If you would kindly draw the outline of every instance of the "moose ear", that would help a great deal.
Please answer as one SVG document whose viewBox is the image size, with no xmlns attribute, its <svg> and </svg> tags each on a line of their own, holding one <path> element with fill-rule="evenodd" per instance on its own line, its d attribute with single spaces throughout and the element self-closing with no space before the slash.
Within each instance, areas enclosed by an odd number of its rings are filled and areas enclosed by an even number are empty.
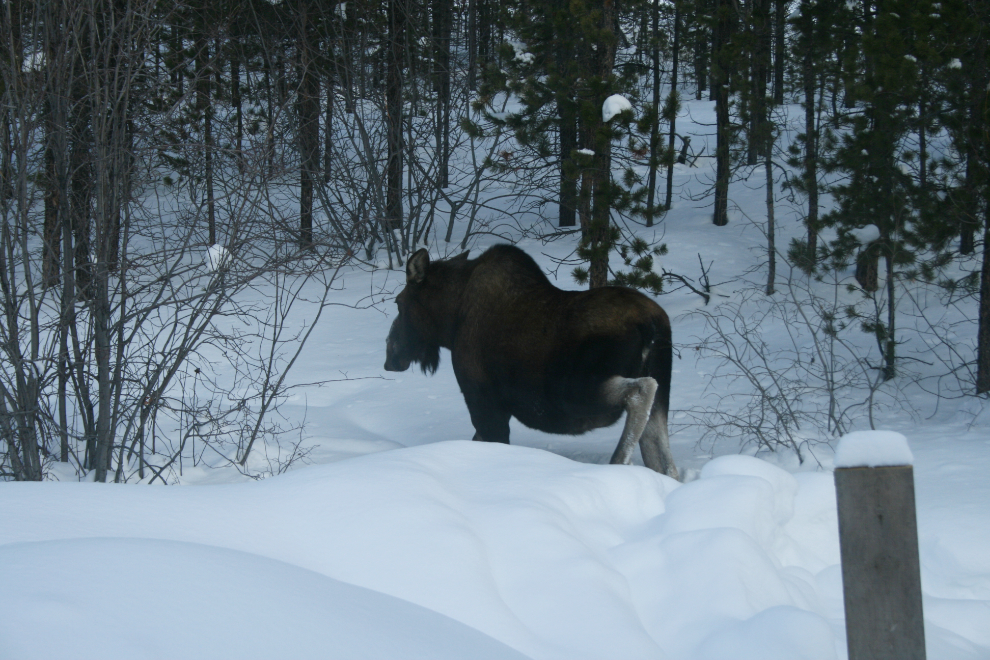
<svg viewBox="0 0 990 660">
<path fill-rule="evenodd" d="M 429 266 L 430 260 L 427 249 L 421 248 L 411 256 L 407 262 L 407 283 L 421 283 L 425 277 L 428 264 Z"/>
<path fill-rule="evenodd" d="M 469 250 L 468 250 L 448 260 L 448 263 L 459 263 L 464 262 L 468 260 Z"/>
</svg>

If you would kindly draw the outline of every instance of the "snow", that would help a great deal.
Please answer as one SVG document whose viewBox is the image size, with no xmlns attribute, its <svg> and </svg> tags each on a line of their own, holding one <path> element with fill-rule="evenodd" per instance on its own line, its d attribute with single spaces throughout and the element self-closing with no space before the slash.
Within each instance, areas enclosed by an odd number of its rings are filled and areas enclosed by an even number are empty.
<svg viewBox="0 0 990 660">
<path fill-rule="evenodd" d="M 638 466 L 584 465 L 538 449 L 462 441 L 431 443 L 298 470 L 260 482 L 212 486 L 157 488 L 82 483 L 0 483 L 0 581 L 0 658 L 87 657 L 395 657 L 448 657 L 573 659 L 622 658 L 804 658 L 825 660 L 844 657 L 842 598 L 834 489 L 830 472 L 789 472 L 760 459 L 742 455 L 721 456 L 704 465 L 697 480 L 682 484 Z M 932 644 L 945 640 L 985 653 L 990 647 L 983 623 L 990 606 L 990 559 L 976 550 L 990 538 L 987 528 L 972 529 L 975 554 L 958 555 L 950 538 L 927 529 L 922 515 L 922 559 Z M 940 658 L 981 657 L 958 652 Z M 40 634 L 53 626 L 63 634 Z"/>
<path fill-rule="evenodd" d="M 230 257 L 229 251 L 223 246 L 215 243 L 208 248 L 205 256 L 204 261 L 209 271 L 214 272 L 220 271 L 228 265 Z"/>
<path fill-rule="evenodd" d="M 43 71 L 47 65 L 44 51 L 33 51 L 25 54 L 22 64 L 22 73 L 28 73 L 38 71 Z"/>
<path fill-rule="evenodd" d="M 616 94 L 607 98 L 603 104 L 602 111 L 603 122 L 608 122 L 617 115 L 625 111 L 632 111 L 632 105 L 628 99 L 621 95 Z"/>
<path fill-rule="evenodd" d="M 594 156 L 595 152 L 592 150 L 586 148 L 582 148 L 577 150 L 577 153 L 584 155 L 590 156 Z"/>
<path fill-rule="evenodd" d="M 72 630 L 90 630 L 88 639 L 115 638 L 116 648 L 103 644 L 104 657 L 123 657 L 138 644 L 149 655 L 177 657 L 206 635 L 219 648 L 254 650 L 257 658 L 284 639 L 269 632 L 299 616 L 291 637 L 302 653 L 311 655 L 344 628 L 354 649 L 371 633 L 367 610 L 380 619 L 381 643 L 404 644 L 412 624 L 455 628 L 443 614 L 534 658 L 659 658 L 715 657 L 721 649 L 744 644 L 737 657 L 764 657 L 768 649 L 796 658 L 826 640 L 809 658 L 835 658 L 835 639 L 817 603 L 811 566 L 787 562 L 788 522 L 806 525 L 806 507 L 796 507 L 801 482 L 781 469 L 749 456 L 730 456 L 715 460 L 697 481 L 684 485 L 640 467 L 583 465 L 538 449 L 448 441 L 299 470 L 261 483 L 191 488 L 118 487 L 96 484 L 4 484 L 0 515 L 7 523 L 0 534 L 5 584 L 17 585 L 0 596 L 2 657 L 58 655 L 72 637 L 50 638 L 51 647 L 32 645 L 48 600 L 63 603 L 61 617 Z M 481 634 L 459 629 L 464 648 L 444 640 L 449 657 L 483 657 L 470 643 L 496 657 L 515 657 Z M 111 583 L 96 565 L 139 580 Z M 153 585 L 154 604 L 146 604 L 143 585 Z M 388 618 L 413 618 L 395 630 Z M 829 539 L 837 562 L 835 530 Z M 801 475 L 812 482 L 828 475 Z M 315 624 L 329 617 L 326 630 Z"/>
<path fill-rule="evenodd" d="M 906 439 L 902 434 L 891 431 L 860 431 L 847 434 L 840 439 L 835 452 L 834 464 L 836 468 L 899 466 L 913 466 L 914 459 Z"/>
<path fill-rule="evenodd" d="M 850 235 L 861 245 L 865 246 L 881 238 L 879 229 L 876 225 L 870 224 L 863 227 L 850 231 Z"/>
<path fill-rule="evenodd" d="M 525 50 L 525 44 L 513 41 L 514 42 L 510 42 L 514 50 L 514 59 L 525 64 L 530 64 L 534 61 L 535 57 L 533 54 Z"/>
<path fill-rule="evenodd" d="M 7 658 L 235 658 L 338 658 L 345 660 L 392 658 L 488 658 L 492 660 L 521 660 L 524 656 L 461 623 L 407 602 L 265 557 L 212 546 L 155 539 L 127 538 L 88 538 L 0 545 L 0 576 L 8 593 L 18 593 L 18 599 L 0 598 L 0 656 Z M 109 580 L 105 569 L 130 579 Z M 43 628 L 58 632 L 37 635 Z"/>
<path fill-rule="evenodd" d="M 948 67 L 951 69 L 962 69 L 962 64 L 958 58 L 954 58 L 949 62 Z"/>
</svg>

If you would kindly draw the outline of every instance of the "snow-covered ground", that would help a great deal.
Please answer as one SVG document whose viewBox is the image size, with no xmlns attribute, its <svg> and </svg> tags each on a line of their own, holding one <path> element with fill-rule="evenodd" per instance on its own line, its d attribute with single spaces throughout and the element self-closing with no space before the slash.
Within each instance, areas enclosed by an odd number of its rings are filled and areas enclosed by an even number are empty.
<svg viewBox="0 0 990 660">
<path fill-rule="evenodd" d="M 701 297 L 682 289 L 658 299 L 672 317 L 676 350 L 672 394 L 672 449 L 687 483 L 680 484 L 638 466 L 605 466 L 618 438 L 618 426 L 574 438 L 541 434 L 512 422 L 512 447 L 468 442 L 474 432 L 445 353 L 437 375 L 383 372 L 384 342 L 404 276 L 398 271 L 356 269 L 343 274 L 336 306 L 327 310 L 291 377 L 297 383 L 344 379 L 321 387 L 300 388 L 278 413 L 304 422 L 310 465 L 258 482 L 232 470 L 185 465 L 176 479 L 188 487 L 70 483 L 71 474 L 57 473 L 64 483 L 0 484 L 0 658 L 364 658 L 703 659 L 844 658 L 846 654 L 831 446 L 811 443 L 803 465 L 791 454 L 708 441 L 687 410 L 728 405 L 709 378 L 717 366 L 694 351 L 704 334 Z M 914 458 L 928 655 L 933 660 L 990 658 L 990 415 L 973 399 L 940 401 L 909 387 L 875 411 L 876 426 L 906 435 Z M 675 205 L 653 235 L 669 245 L 664 268 L 697 278 L 699 254 L 723 300 L 731 300 L 744 273 L 763 262 L 764 192 L 759 174 L 730 187 L 730 225 L 711 226 L 709 198 L 701 194 L 712 178 L 710 158 L 675 170 Z M 568 266 L 556 265 L 574 249 L 576 238 L 547 243 L 524 237 L 520 242 L 562 287 L 575 288 Z M 698 151 L 713 129 L 711 104 L 690 102 L 678 122 Z M 778 245 L 799 234 L 796 200 L 777 206 Z M 251 458 L 261 470 L 277 448 L 264 444 Z M 497 240 L 486 236 L 471 248 L 475 253 Z M 435 256 L 446 255 L 443 241 L 430 246 Z M 787 333 L 784 327 L 770 327 L 767 339 Z M 869 429 L 864 415 L 853 430 Z"/>
</svg>

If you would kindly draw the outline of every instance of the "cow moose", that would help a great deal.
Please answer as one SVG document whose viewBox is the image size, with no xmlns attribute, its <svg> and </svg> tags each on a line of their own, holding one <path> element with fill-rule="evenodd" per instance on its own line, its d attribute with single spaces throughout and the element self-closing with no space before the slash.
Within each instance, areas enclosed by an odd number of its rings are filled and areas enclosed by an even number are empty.
<svg viewBox="0 0 990 660">
<path fill-rule="evenodd" d="M 439 365 L 441 347 L 449 349 L 456 378 L 464 397 L 476 432 L 474 440 L 509 443 L 509 420 L 513 416 L 528 427 L 550 433 L 575 435 L 614 424 L 625 411 L 628 418 L 610 463 L 629 463 L 637 441 L 646 467 L 675 478 L 679 475 L 670 451 L 667 426 L 672 362 L 671 326 L 666 312 L 647 296 L 631 289 L 610 286 L 583 291 L 564 291 L 554 286 L 531 257 L 513 245 L 495 245 L 473 260 L 465 253 L 448 260 L 431 261 L 427 250 L 419 249 L 407 262 L 405 287 L 396 300 L 399 312 L 387 337 L 385 370 L 404 371 L 417 362 L 425 373 L 434 373 Z"/>
</svg>

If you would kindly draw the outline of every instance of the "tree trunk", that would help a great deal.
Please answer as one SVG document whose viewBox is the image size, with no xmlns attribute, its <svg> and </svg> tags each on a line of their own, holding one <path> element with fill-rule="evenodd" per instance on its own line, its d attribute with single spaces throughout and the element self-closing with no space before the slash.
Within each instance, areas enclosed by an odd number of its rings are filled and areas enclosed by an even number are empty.
<svg viewBox="0 0 990 660">
<path fill-rule="evenodd" d="M 56 170 L 56 156 L 53 143 L 55 128 L 51 115 L 53 110 L 49 107 L 44 124 L 46 134 L 45 139 L 45 168 L 43 254 L 42 278 L 45 287 L 57 286 L 61 278 L 61 221 L 59 183 Z"/>
<path fill-rule="evenodd" d="M 677 110 L 679 103 L 677 91 L 679 60 L 679 42 L 681 29 L 680 8 L 680 2 L 675 0 L 675 11 L 673 45 L 673 55 L 671 85 L 671 104 L 672 112 L 670 116 L 668 152 L 669 160 L 667 164 L 665 210 L 670 211 L 672 203 L 672 184 L 674 165 L 674 159 L 673 155 L 675 147 Z"/>
<path fill-rule="evenodd" d="M 768 259 L 768 276 L 766 288 L 766 295 L 773 295 L 775 291 L 776 259 L 775 232 L 775 214 L 773 184 L 772 157 L 773 137 L 767 125 L 768 137 L 766 141 L 766 153 L 764 157 L 766 188 Z"/>
<path fill-rule="evenodd" d="M 659 34 L 659 2 L 654 2 L 652 8 L 652 41 L 651 52 L 653 85 L 652 94 L 655 115 L 650 128 L 649 170 L 647 186 L 646 227 L 653 227 L 656 212 L 655 205 L 656 183 L 658 163 L 658 152 L 660 145 L 660 136 L 659 129 L 661 110 L 661 88 Z"/>
<path fill-rule="evenodd" d="M 884 346 L 884 363 L 882 371 L 882 375 L 884 382 L 893 379 L 896 375 L 896 310 L 894 268 L 893 256 L 889 252 L 884 255 L 886 268 L 887 308 L 887 325 Z"/>
<path fill-rule="evenodd" d="M 435 85 L 437 94 L 436 135 L 438 158 L 438 185 L 442 188 L 449 187 L 449 158 L 450 154 L 449 131 L 451 104 L 451 81 L 450 60 L 452 19 L 452 0 L 440 0 L 434 4 L 434 39 L 436 52 L 435 57 Z"/>
<path fill-rule="evenodd" d="M 558 111 L 560 119 L 560 182 L 559 227 L 574 227 L 577 222 L 576 214 L 578 202 L 577 179 L 571 171 L 573 164 L 570 156 L 577 147 L 577 116 L 572 104 L 568 101 L 558 102 Z"/>
<path fill-rule="evenodd" d="M 978 394 L 985 394 L 990 393 L 990 218 L 986 218 L 984 224 L 983 253 L 980 283 L 977 346 L 977 365 L 976 388 Z"/>
<path fill-rule="evenodd" d="M 70 212 L 74 234 L 73 268 L 78 296 L 85 299 L 89 296 L 89 288 L 92 278 L 90 252 L 91 195 L 92 191 L 91 136 L 88 119 L 89 110 L 85 107 L 87 94 L 84 84 L 77 75 L 77 82 L 74 86 L 73 119 L 73 132 L 70 153 L 71 192 L 70 199 Z"/>
<path fill-rule="evenodd" d="M 491 0 L 475 0 L 477 8 L 478 50 L 478 60 L 483 63 L 488 63 L 493 59 L 494 55 L 492 51 L 492 13 Z"/>
<path fill-rule="evenodd" d="M 927 197 L 928 189 L 927 158 L 928 156 L 927 149 L 928 100 L 927 96 L 929 81 L 927 67 L 923 65 L 921 73 L 920 90 L 918 105 L 919 173 L 919 184 L 923 196 Z"/>
<path fill-rule="evenodd" d="M 477 24 L 478 4 L 479 0 L 468 0 L 467 40 L 468 60 L 468 84 L 469 90 L 473 92 L 477 89 L 477 65 L 478 55 Z"/>
<path fill-rule="evenodd" d="M 817 250 L 819 198 L 817 171 L 817 134 L 815 116 L 815 93 L 816 81 L 813 58 L 810 53 L 805 55 L 803 66 L 803 76 L 805 115 L 805 132 L 806 138 L 804 160 L 804 182 L 808 197 L 808 214 L 805 222 L 807 229 L 807 253 L 810 265 L 815 262 Z"/>
<path fill-rule="evenodd" d="M 335 99 L 335 84 L 334 75 L 331 70 L 324 78 L 326 90 L 326 99 L 324 129 L 323 179 L 325 184 L 330 182 L 332 171 L 333 145 L 333 114 Z"/>
<path fill-rule="evenodd" d="M 235 126 L 234 147 L 236 162 L 239 172 L 243 173 L 245 164 L 243 154 L 243 104 L 240 81 L 241 72 L 239 31 L 238 33 L 236 20 L 231 37 L 231 55 L 230 60 L 231 82 L 231 102 L 234 108 L 235 116 Z"/>
<path fill-rule="evenodd" d="M 716 107 L 716 173 L 713 223 L 717 226 L 725 226 L 728 222 L 727 208 L 730 171 L 730 148 L 731 132 L 729 110 L 729 65 L 728 45 L 730 28 L 731 10 L 728 0 L 718 0 L 716 4 L 716 29 L 714 39 L 714 57 L 712 73 L 712 86 Z"/>
<path fill-rule="evenodd" d="M 784 85 L 785 53 L 785 35 L 787 0 L 775 0 L 774 58 L 773 66 L 774 74 L 773 97 L 776 107 L 784 104 Z"/>
<path fill-rule="evenodd" d="M 611 170 L 611 134 L 603 119 L 601 109 L 609 93 L 601 93 L 594 101 L 595 107 L 594 120 L 589 127 L 594 153 L 591 171 L 592 206 L 589 233 L 591 255 L 589 272 L 590 276 L 590 289 L 605 286 L 608 280 L 608 258 L 611 247 L 611 217 L 612 195 Z M 616 42 L 615 38 L 607 38 L 598 44 L 591 58 L 593 64 L 591 73 L 602 82 L 610 80 L 615 62 Z M 602 0 L 602 26 L 614 26 L 615 14 L 615 0 Z"/>
<path fill-rule="evenodd" d="M 707 37 L 709 33 L 704 24 L 705 20 L 699 20 L 707 17 L 709 8 L 712 0 L 695 0 L 695 21 L 694 62 L 696 85 L 695 100 L 702 100 L 704 91 L 709 88 L 708 74 L 711 45 Z"/>
<path fill-rule="evenodd" d="M 980 281 L 977 345 L 977 373 L 976 384 L 977 393 L 984 394 L 990 393 L 990 155 L 986 138 L 988 129 L 985 92 L 990 86 L 990 76 L 987 69 L 987 37 L 985 29 L 977 36 L 973 58 L 977 65 L 972 87 L 974 100 L 973 106 L 977 105 L 976 99 L 983 98 L 983 112 L 972 114 L 973 120 L 970 130 L 970 143 L 974 142 L 980 146 L 982 157 L 978 163 L 982 171 L 983 239 L 983 254 Z"/>
<path fill-rule="evenodd" d="M 320 99 L 319 80 L 315 59 L 315 50 L 312 45 L 311 7 L 308 0 L 297 0 L 296 31 L 299 85 L 297 99 L 297 112 L 299 119 L 300 189 L 300 218 L 299 247 L 304 250 L 313 248 L 313 187 L 319 173 L 319 129 Z"/>
<path fill-rule="evenodd" d="M 213 147 L 212 120 L 212 70 L 209 51 L 209 42 L 203 25 L 198 28 L 196 43 L 196 98 L 197 108 L 202 117 L 203 125 L 204 154 L 205 166 L 204 174 L 206 189 L 206 206 L 208 226 L 208 244 L 213 246 L 216 242 L 216 226 L 215 203 L 213 185 Z M 205 15 L 202 20 L 206 21 Z"/>
<path fill-rule="evenodd" d="M 388 0 L 387 13 L 389 45 L 386 66 L 386 116 L 387 146 L 386 181 L 386 226 L 390 229 L 402 229 L 402 212 L 403 136 L 402 94 L 403 84 L 402 76 L 405 29 L 405 7 L 402 0 Z"/>
</svg>

